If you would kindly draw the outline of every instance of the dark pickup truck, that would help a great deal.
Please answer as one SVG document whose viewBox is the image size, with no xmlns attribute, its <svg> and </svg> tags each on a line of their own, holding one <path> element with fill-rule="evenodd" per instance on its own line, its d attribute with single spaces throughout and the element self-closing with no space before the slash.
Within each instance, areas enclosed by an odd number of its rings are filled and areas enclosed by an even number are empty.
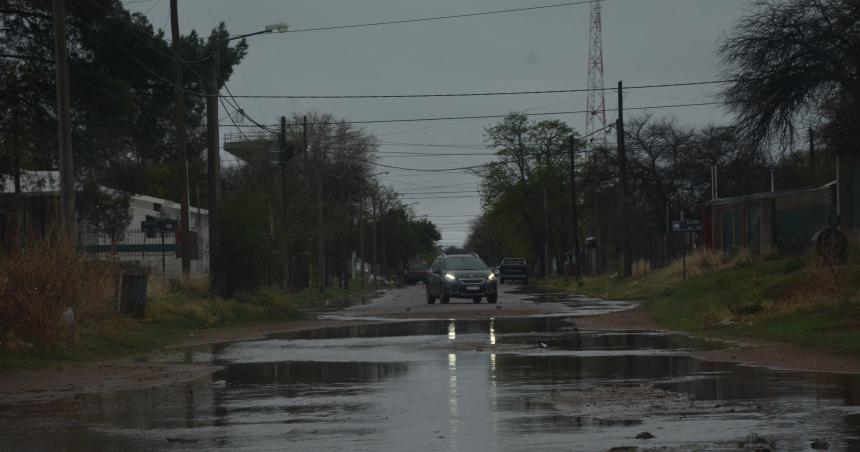
<svg viewBox="0 0 860 452">
<path fill-rule="evenodd" d="M 499 266 L 499 282 L 502 283 L 515 280 L 528 284 L 529 268 L 524 258 L 503 258 Z"/>
<path fill-rule="evenodd" d="M 409 265 L 404 272 L 404 279 L 407 284 L 413 284 L 419 282 L 426 282 L 427 278 L 429 274 L 429 266 L 425 263 L 421 262 L 417 262 Z"/>
</svg>

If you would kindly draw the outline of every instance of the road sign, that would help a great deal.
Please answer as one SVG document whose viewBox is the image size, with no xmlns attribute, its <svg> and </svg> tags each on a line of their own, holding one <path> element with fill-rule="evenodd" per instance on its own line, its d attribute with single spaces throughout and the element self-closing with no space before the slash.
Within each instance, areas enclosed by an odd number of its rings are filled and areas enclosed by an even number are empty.
<svg viewBox="0 0 860 452">
<path fill-rule="evenodd" d="M 672 222 L 672 232 L 693 232 L 702 231 L 704 226 L 703 221 L 699 220 L 676 220 Z"/>
<path fill-rule="evenodd" d="M 158 218 L 160 219 L 154 219 L 146 220 L 141 222 L 141 230 L 145 232 L 172 232 L 178 229 L 178 220 Z"/>
<path fill-rule="evenodd" d="M 270 146 L 271 164 L 275 166 L 285 165 L 289 160 L 291 160 L 295 152 L 296 147 L 293 143 L 288 141 L 286 144 L 286 148 L 282 149 L 280 145 L 276 144 Z"/>
</svg>

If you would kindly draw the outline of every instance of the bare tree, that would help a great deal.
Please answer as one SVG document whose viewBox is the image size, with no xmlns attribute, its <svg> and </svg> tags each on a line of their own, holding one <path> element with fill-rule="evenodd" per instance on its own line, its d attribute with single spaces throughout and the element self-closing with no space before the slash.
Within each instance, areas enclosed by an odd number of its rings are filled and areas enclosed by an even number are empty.
<svg viewBox="0 0 860 452">
<path fill-rule="evenodd" d="M 727 67 L 726 75 L 733 82 L 723 93 L 724 98 L 739 116 L 738 124 L 745 140 L 759 147 L 772 143 L 781 143 L 784 149 L 792 143 L 799 121 L 823 115 L 825 128 L 829 128 L 832 143 L 850 149 L 860 131 L 860 33 L 856 24 L 860 13 L 860 0 L 755 0 L 748 15 L 740 20 L 733 31 L 720 46 L 719 53 Z"/>
</svg>

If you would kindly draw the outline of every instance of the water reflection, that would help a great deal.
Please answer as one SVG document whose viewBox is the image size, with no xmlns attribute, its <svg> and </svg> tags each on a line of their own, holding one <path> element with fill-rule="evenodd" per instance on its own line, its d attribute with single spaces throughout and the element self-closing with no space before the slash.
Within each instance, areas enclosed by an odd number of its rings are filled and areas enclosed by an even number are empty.
<svg viewBox="0 0 860 452">
<path fill-rule="evenodd" d="M 490 318 L 489 325 L 490 345 L 495 345 L 496 343 L 495 319 L 496 318 Z"/>
<path fill-rule="evenodd" d="M 625 441 L 634 435 L 629 429 L 655 431 L 662 426 L 659 440 L 672 447 L 672 434 L 681 441 L 701 435 L 720 440 L 739 438 L 750 432 L 765 432 L 786 438 L 792 448 L 811 437 L 830 437 L 833 449 L 860 448 L 860 376 L 791 372 L 696 360 L 685 352 L 715 345 L 678 335 L 631 333 L 582 333 L 572 328 L 570 321 L 558 318 L 498 319 L 478 321 L 452 320 L 333 328 L 283 335 L 267 340 L 228 344 L 161 355 L 155 359 L 184 362 L 208 359 L 224 367 L 208 381 L 159 389 L 90 397 L 42 406 L 20 406 L 0 411 L 0 450 L 45 450 L 56 444 L 71 444 L 66 450 L 114 449 L 132 452 L 170 447 L 233 450 L 308 449 L 361 450 L 607 449 L 617 437 Z M 552 400 L 558 393 L 584 393 L 608 386 L 627 387 L 646 385 L 688 396 L 693 402 L 742 403 L 759 408 L 742 414 L 708 413 L 691 409 L 672 421 L 632 414 L 614 417 L 563 412 Z"/>
<path fill-rule="evenodd" d="M 450 421 L 449 430 L 450 445 L 452 450 L 458 450 L 457 446 L 459 433 L 459 397 L 457 379 L 457 357 L 456 353 L 448 353 L 448 367 L 449 375 L 448 379 L 449 423 Z"/>
</svg>

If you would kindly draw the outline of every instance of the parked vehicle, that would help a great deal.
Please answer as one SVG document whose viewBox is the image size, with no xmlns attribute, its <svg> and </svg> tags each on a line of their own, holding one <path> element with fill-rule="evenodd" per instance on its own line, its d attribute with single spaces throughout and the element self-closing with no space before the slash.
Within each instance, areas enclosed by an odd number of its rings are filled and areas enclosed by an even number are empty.
<svg viewBox="0 0 860 452">
<path fill-rule="evenodd" d="M 411 264 L 405 269 L 404 274 L 404 279 L 407 284 L 413 284 L 419 282 L 426 282 L 429 271 L 429 265 L 424 262 L 417 262 Z"/>
<path fill-rule="evenodd" d="M 506 281 L 521 281 L 527 285 L 530 271 L 526 261 L 524 258 L 508 258 L 503 258 L 499 266 L 499 282 L 503 283 Z"/>
<path fill-rule="evenodd" d="M 498 297 L 496 277 L 489 267 L 476 254 L 458 254 L 456 255 L 442 255 L 436 258 L 432 264 L 426 287 L 426 298 L 428 304 L 434 304 L 437 298 L 442 304 L 447 304 L 451 298 L 459 298 L 472 299 L 474 303 L 480 303 L 482 297 L 486 297 L 488 303 L 493 304 L 497 302 Z"/>
</svg>

